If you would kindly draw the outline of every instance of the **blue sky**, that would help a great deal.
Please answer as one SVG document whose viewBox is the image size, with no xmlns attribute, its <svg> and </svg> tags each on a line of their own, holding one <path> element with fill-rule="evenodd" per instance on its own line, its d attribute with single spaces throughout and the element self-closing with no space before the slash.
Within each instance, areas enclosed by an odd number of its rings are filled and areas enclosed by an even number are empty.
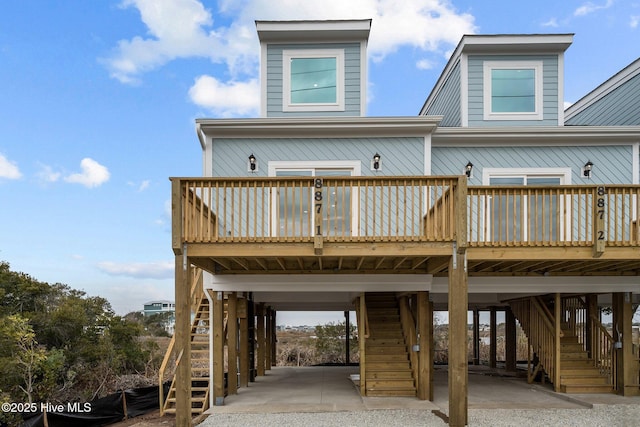
<svg viewBox="0 0 640 427">
<path fill-rule="evenodd" d="M 435 0 L 325 0 L 321 2 L 285 0 L 114 0 L 86 1 L 6 0 L 0 6 L 0 259 L 41 281 L 60 282 L 109 299 L 118 314 L 141 309 L 145 300 L 173 298 L 173 257 L 170 238 L 169 176 L 201 176 L 201 151 L 194 130 L 195 118 L 258 116 L 258 45 L 254 20 L 373 18 L 369 55 L 369 116 L 416 115 L 462 34 L 533 33 L 575 33 L 574 42 L 565 55 L 565 102 L 572 103 L 640 56 L 640 0 L 439 1 Z"/>
</svg>

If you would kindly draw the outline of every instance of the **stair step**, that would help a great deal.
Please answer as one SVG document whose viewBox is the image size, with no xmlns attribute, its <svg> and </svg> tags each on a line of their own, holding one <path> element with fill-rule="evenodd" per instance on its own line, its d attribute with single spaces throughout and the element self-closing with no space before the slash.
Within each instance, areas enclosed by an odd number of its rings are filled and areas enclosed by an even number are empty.
<svg viewBox="0 0 640 427">
<path fill-rule="evenodd" d="M 369 361 L 367 357 L 366 364 L 366 371 L 396 371 L 409 370 L 410 368 L 409 360 L 403 361 L 389 361 L 383 362 L 375 361 Z"/>
<path fill-rule="evenodd" d="M 367 386 L 367 396 L 376 397 L 404 396 L 416 396 L 416 392 L 415 388 L 375 388 L 369 389 Z"/>
<path fill-rule="evenodd" d="M 569 359 L 578 360 L 583 359 L 587 359 L 589 358 L 587 352 L 583 351 L 573 352 L 565 351 L 561 351 L 561 360 Z"/>
<path fill-rule="evenodd" d="M 611 385 L 561 385 L 561 392 L 578 394 L 585 393 L 583 394 L 591 393 L 612 393 L 613 389 Z"/>
<path fill-rule="evenodd" d="M 584 368 L 594 367 L 594 363 L 593 360 L 589 359 L 566 359 L 562 358 L 560 368 L 561 366 L 561 370 L 565 367 L 569 368 L 570 367 L 586 367 Z"/>
<path fill-rule="evenodd" d="M 561 385 L 610 385 L 607 377 L 603 376 L 595 376 L 587 375 L 573 376 L 561 375 L 560 382 Z"/>
<path fill-rule="evenodd" d="M 561 376 L 565 375 L 566 376 L 570 376 L 585 375 L 596 376 L 601 374 L 598 368 L 592 366 L 588 367 L 568 367 L 562 366 L 560 372 Z"/>
<path fill-rule="evenodd" d="M 368 371 L 366 375 L 367 384 L 370 380 L 391 379 L 409 379 L 413 381 L 412 372 L 407 369 L 396 371 Z"/>
<path fill-rule="evenodd" d="M 367 378 L 366 385 L 366 389 L 387 389 L 391 388 L 396 389 L 408 389 L 415 388 L 413 379 L 380 379 L 368 380 Z"/>
</svg>

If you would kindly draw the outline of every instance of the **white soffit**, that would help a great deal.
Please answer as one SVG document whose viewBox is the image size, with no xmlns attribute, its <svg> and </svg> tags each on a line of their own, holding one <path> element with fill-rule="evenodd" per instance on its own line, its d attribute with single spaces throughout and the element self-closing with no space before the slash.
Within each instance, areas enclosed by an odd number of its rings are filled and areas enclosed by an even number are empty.
<svg viewBox="0 0 640 427">
<path fill-rule="evenodd" d="M 577 276 L 563 277 L 559 276 L 549 277 L 541 276 L 539 277 L 470 277 L 468 281 L 468 293 L 507 293 L 511 294 L 518 293 L 528 294 L 561 292 L 566 293 L 596 293 L 619 292 L 640 292 L 640 277 L 630 276 Z M 448 293 L 448 280 L 445 276 L 433 279 L 431 292 L 438 293 Z"/>
<path fill-rule="evenodd" d="M 205 288 L 217 291 L 273 292 L 391 292 L 430 291 L 433 278 L 430 274 L 413 274 L 409 275 L 391 274 L 306 274 L 274 274 L 272 275 L 213 275 L 210 279 L 205 281 Z"/>
</svg>

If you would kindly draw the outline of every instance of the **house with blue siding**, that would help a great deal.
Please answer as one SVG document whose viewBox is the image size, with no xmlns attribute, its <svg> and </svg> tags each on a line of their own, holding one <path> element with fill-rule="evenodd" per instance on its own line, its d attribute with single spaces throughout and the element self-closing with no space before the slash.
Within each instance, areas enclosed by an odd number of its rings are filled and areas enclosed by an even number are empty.
<svg viewBox="0 0 640 427">
<path fill-rule="evenodd" d="M 541 374 L 557 392 L 640 394 L 638 347 L 632 340 L 631 321 L 640 300 L 639 153 L 640 148 L 638 61 L 564 111 L 564 57 L 574 39 L 572 34 L 464 35 L 418 114 L 410 117 L 367 117 L 367 46 L 372 20 L 338 21 L 257 21 L 261 52 L 261 112 L 259 118 L 196 119 L 196 133 L 202 148 L 202 177 L 172 178 L 172 244 L 176 259 L 176 332 L 165 361 L 180 355 L 170 393 L 161 397 L 164 412 L 174 412 L 181 425 L 189 425 L 191 415 L 220 404 L 275 366 L 277 312 L 329 310 L 357 314 L 359 351 L 358 388 L 363 396 L 401 396 L 433 401 L 434 311 L 447 311 L 449 327 L 448 358 L 449 415 L 451 425 L 466 425 L 468 365 L 486 363 L 491 369 L 516 370 L 516 362 L 528 360 L 528 382 Z M 489 360 L 480 360 L 479 313 L 490 314 Z M 495 331 L 498 312 L 506 317 L 504 363 L 498 363 Z M 516 330 L 518 324 L 529 340 L 527 354 L 517 355 Z M 601 307 L 611 307 L 613 329 L 602 324 Z M 474 319 L 472 353 L 467 354 L 469 312 Z"/>
</svg>

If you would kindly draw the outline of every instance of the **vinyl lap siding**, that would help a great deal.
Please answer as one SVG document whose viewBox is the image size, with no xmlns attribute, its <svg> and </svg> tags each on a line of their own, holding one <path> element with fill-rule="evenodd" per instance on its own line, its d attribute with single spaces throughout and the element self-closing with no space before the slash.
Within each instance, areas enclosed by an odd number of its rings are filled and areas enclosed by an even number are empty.
<svg viewBox="0 0 640 427">
<path fill-rule="evenodd" d="M 272 44 L 267 46 L 267 116 L 271 117 L 320 116 L 360 116 L 361 84 L 361 72 L 360 43 L 327 43 L 325 44 Z M 344 49 L 345 53 L 345 111 L 331 112 L 324 111 L 318 112 L 283 112 L 283 83 L 282 78 L 283 74 L 282 51 L 290 49 Z"/>
<path fill-rule="evenodd" d="M 489 56 L 470 55 L 468 61 L 468 90 L 469 98 L 468 103 L 469 127 L 476 127 L 532 126 L 558 126 L 558 87 L 559 83 L 558 66 L 558 59 L 557 55 L 517 56 L 509 55 Z M 523 121 L 512 120 L 506 121 L 494 120 L 484 121 L 483 92 L 484 87 L 483 80 L 483 61 L 539 61 L 543 61 L 543 120 Z"/>
<path fill-rule="evenodd" d="M 460 105 L 461 99 L 460 76 L 460 62 L 454 67 L 447 80 L 442 87 L 441 91 L 437 95 L 434 101 L 427 111 L 425 115 L 440 115 L 445 116 L 439 126 L 444 127 L 457 127 L 461 126 L 461 112 Z"/>
<path fill-rule="evenodd" d="M 640 125 L 640 73 L 593 104 L 587 107 L 582 111 L 566 121 L 566 125 L 616 126 L 625 125 Z"/>
<path fill-rule="evenodd" d="M 572 184 L 632 184 L 632 146 L 623 145 L 619 146 L 583 146 L 493 147 L 432 147 L 432 174 L 437 175 L 461 175 L 465 165 L 470 161 L 474 164 L 473 176 L 469 181 L 469 185 L 482 185 L 482 172 L 484 168 L 549 168 L 572 167 Z M 589 160 L 595 163 L 592 179 L 585 179 L 581 174 L 581 168 Z"/>
<path fill-rule="evenodd" d="M 370 169 L 370 161 L 376 152 L 382 156 L 382 170 L 377 174 L 386 175 L 422 175 L 424 170 L 424 139 L 419 137 L 400 137 L 396 138 L 337 138 L 323 139 L 319 138 L 299 139 L 274 138 L 242 139 L 215 139 L 213 147 L 212 177 L 229 177 L 248 176 L 265 177 L 268 173 L 268 161 L 360 160 L 362 176 L 375 175 Z M 252 152 L 258 160 L 259 170 L 256 174 L 247 173 L 247 159 Z"/>
</svg>

